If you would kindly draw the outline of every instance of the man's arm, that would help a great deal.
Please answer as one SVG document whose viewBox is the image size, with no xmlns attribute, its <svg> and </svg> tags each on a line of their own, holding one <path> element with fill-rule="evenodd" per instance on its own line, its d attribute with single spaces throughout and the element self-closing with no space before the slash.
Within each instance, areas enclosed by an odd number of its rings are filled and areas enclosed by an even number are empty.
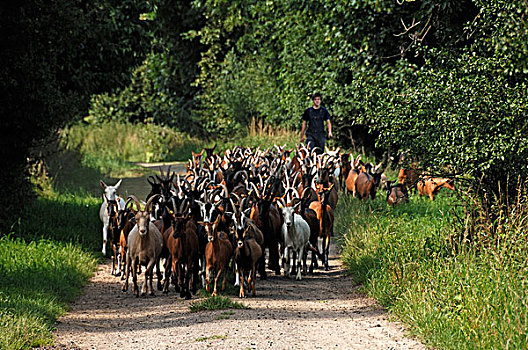
<svg viewBox="0 0 528 350">
<path fill-rule="evenodd" d="M 328 137 L 331 138 L 333 137 L 332 130 L 332 125 L 330 119 L 327 119 L 327 125 L 328 133 Z"/>
<path fill-rule="evenodd" d="M 302 143 L 304 142 L 305 134 L 306 125 L 306 121 L 303 120 L 301 131 L 301 133 L 300 142 Z"/>
</svg>

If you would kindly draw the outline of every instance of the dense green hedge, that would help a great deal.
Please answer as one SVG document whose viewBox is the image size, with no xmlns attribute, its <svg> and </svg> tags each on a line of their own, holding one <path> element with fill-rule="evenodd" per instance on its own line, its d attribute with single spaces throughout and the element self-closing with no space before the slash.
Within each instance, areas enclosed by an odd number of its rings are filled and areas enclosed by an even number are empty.
<svg viewBox="0 0 528 350">
<path fill-rule="evenodd" d="M 193 127 L 204 135 L 224 134 L 243 129 L 253 118 L 271 124 L 298 128 L 301 112 L 312 103 L 309 97 L 315 90 L 323 93 L 323 102 L 334 117 L 335 133 L 341 146 L 351 147 L 351 128 L 357 125 L 366 125 L 379 136 L 378 146 L 395 152 L 404 150 L 421 159 L 423 168 L 435 173 L 466 176 L 475 187 L 482 180 L 482 195 L 497 193 L 500 186 L 515 189 L 517 176 L 525 177 L 528 173 L 526 163 L 528 148 L 522 136 L 528 126 L 527 110 L 528 28 L 523 18 L 528 10 L 524 1 L 498 1 L 462 0 L 453 2 L 373 0 L 365 1 L 319 1 L 307 3 L 289 0 L 271 2 L 200 0 L 187 5 L 178 5 L 179 13 L 171 12 L 169 4 L 162 0 L 151 14 L 158 29 L 153 36 L 156 44 L 171 47 L 138 70 L 136 82 L 116 95 L 96 97 L 90 116 L 96 119 L 114 118 L 117 114 L 125 119 L 152 118 L 185 130 Z M 167 28 L 175 29 L 179 34 L 168 35 Z M 172 78 L 181 83 L 169 87 Z M 153 88 L 153 81 L 165 81 Z M 189 123 L 180 123 L 182 114 Z"/>
</svg>

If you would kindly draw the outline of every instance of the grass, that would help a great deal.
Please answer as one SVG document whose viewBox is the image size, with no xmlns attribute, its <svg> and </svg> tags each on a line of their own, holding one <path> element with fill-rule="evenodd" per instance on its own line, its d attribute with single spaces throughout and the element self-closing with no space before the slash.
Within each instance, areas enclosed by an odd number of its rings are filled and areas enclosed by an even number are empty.
<svg viewBox="0 0 528 350">
<path fill-rule="evenodd" d="M 198 342 L 206 341 L 211 340 L 223 340 L 227 339 L 227 335 L 213 335 L 211 336 L 196 338 L 195 341 Z"/>
<path fill-rule="evenodd" d="M 229 309 L 249 309 L 249 307 L 241 303 L 233 301 L 228 297 L 220 296 L 213 297 L 209 297 L 203 300 L 191 303 L 190 307 L 189 305 L 190 312 L 195 313 L 193 312 L 208 311 Z"/>
<path fill-rule="evenodd" d="M 67 303 L 72 301 L 79 295 L 81 287 L 91 275 L 96 265 L 96 259 L 77 245 L 66 243 L 60 243 L 43 239 L 29 242 L 10 236 L 0 237 L 0 311 L 0 349 L 21 349 L 52 344 L 54 340 L 52 332 L 56 319 L 68 310 Z"/>
<path fill-rule="evenodd" d="M 216 319 L 219 320 L 226 319 L 230 319 L 231 316 L 235 314 L 234 313 L 233 311 L 226 311 L 228 312 L 223 312 L 219 315 L 218 315 Z"/>
<path fill-rule="evenodd" d="M 109 174 L 113 171 L 134 167 L 133 162 L 150 162 L 176 160 L 187 160 L 190 156 L 190 150 L 201 147 L 202 141 L 176 131 L 170 128 L 153 124 L 136 124 L 113 122 L 108 122 L 101 124 L 77 124 L 62 130 L 60 136 L 62 144 L 65 149 L 78 152 L 81 156 L 82 162 L 84 166 L 96 169 Z"/>
<path fill-rule="evenodd" d="M 77 124 L 62 130 L 60 134 L 61 143 L 64 149 L 77 155 L 84 167 L 93 169 L 104 175 L 116 178 L 135 168 L 134 162 L 186 161 L 191 158 L 191 151 L 199 152 L 205 147 L 212 147 L 216 144 L 215 152 L 220 152 L 236 146 L 269 148 L 274 145 L 284 145 L 288 148 L 294 148 L 299 138 L 298 132 L 284 129 L 273 128 L 254 122 L 242 133 L 209 140 L 201 140 L 177 131 L 169 127 L 152 124 L 136 124 L 113 122 L 108 122 L 101 124 Z"/>
<path fill-rule="evenodd" d="M 0 233 L 0 349 L 23 349 L 54 344 L 53 330 L 56 319 L 67 312 L 69 303 L 79 296 L 83 285 L 89 280 L 102 254 L 93 252 L 100 250 L 100 224 L 98 216 L 100 200 L 92 196 L 84 189 L 79 189 L 75 192 L 67 189 L 71 184 L 58 190 L 48 172 L 41 168 L 42 164 L 33 169 L 33 182 L 40 196 L 24 209 L 24 213 L 10 231 Z M 93 178 L 80 176 L 78 179 L 86 181 Z"/>
<path fill-rule="evenodd" d="M 378 300 L 403 322 L 429 346 L 448 349 L 524 349 L 528 341 L 528 254 L 526 247 L 528 224 L 525 219 L 528 215 L 525 203 L 517 205 L 515 213 L 503 213 L 503 220 L 495 223 L 498 234 L 485 229 L 486 218 L 481 217 L 480 222 L 470 221 L 460 201 L 447 193 L 442 193 L 432 202 L 424 198 L 412 197 L 410 203 L 396 208 L 389 208 L 380 194 L 375 202 L 360 202 L 352 198 L 341 198 L 336 215 L 336 232 L 343 233 L 339 238 L 343 250 L 342 259 L 357 283 L 363 284 L 363 290 Z M 465 242 L 459 238 L 467 236 L 464 227 L 476 228 L 471 244 Z M 481 208 L 472 208 L 482 214 Z"/>
</svg>

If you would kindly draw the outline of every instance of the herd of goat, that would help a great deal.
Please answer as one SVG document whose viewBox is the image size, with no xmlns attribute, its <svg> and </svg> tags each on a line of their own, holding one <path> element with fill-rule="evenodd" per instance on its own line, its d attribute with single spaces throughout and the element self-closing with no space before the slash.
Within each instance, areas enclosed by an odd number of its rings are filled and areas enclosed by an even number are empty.
<svg viewBox="0 0 528 350">
<path fill-rule="evenodd" d="M 131 274 L 135 296 L 140 296 L 137 279 L 144 267 L 145 282 L 142 287 L 141 295 L 154 294 L 153 283 L 154 270 L 157 276 L 157 288 L 167 294 L 171 283 L 179 294 L 189 300 L 197 290 L 199 281 L 209 291 L 213 289 L 213 296 L 217 294 L 217 285 L 223 273 L 222 290 L 226 287 L 227 270 L 233 267 L 240 297 L 256 293 L 256 273 L 263 279 L 267 278 L 266 267 L 277 274 L 293 275 L 300 281 L 303 274 L 312 273 L 320 260 L 326 271 L 330 268 L 328 261 L 330 240 L 333 235 L 334 211 L 337 205 L 339 191 L 362 199 L 375 198 L 378 187 L 383 186 L 387 194 L 387 202 L 393 206 L 408 201 L 408 187 L 416 185 L 420 195 L 428 195 L 432 200 L 440 188 L 455 189 L 452 180 L 435 178 L 418 178 L 414 169 L 401 169 L 397 181 L 389 181 L 382 171 L 381 164 L 363 163 L 360 156 L 354 158 L 351 153 L 339 153 L 339 149 L 320 153 L 300 145 L 293 151 L 276 146 L 265 150 L 235 147 L 222 153 L 214 153 L 214 148 L 207 148 L 198 154 L 193 152 L 187 166 L 187 175 L 176 175 L 169 170 L 148 178 L 151 190 L 144 202 L 132 195 L 125 200 L 117 195 L 121 180 L 114 187 L 101 182 L 104 191 L 100 214 L 103 225 L 103 244 L 102 253 L 106 255 L 107 241 L 112 245 L 112 274 L 124 278 L 123 291 L 127 291 Z M 306 259 L 311 251 L 311 260 L 308 268 Z"/>
</svg>

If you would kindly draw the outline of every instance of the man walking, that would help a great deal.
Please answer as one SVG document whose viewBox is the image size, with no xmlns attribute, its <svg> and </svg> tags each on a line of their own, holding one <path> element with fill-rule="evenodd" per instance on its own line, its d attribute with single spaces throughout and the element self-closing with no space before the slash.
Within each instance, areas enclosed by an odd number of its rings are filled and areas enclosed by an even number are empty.
<svg viewBox="0 0 528 350">
<path fill-rule="evenodd" d="M 313 106 L 305 110 L 301 120 L 303 120 L 302 125 L 300 142 L 303 143 L 305 139 L 305 131 L 306 133 L 306 143 L 310 150 L 317 146 L 316 152 L 319 154 L 325 150 L 325 135 L 324 122 L 326 121 L 328 132 L 328 137 L 333 138 L 332 127 L 329 113 L 326 108 L 321 106 L 321 93 L 315 93 L 312 98 L 313 102 Z"/>
</svg>

